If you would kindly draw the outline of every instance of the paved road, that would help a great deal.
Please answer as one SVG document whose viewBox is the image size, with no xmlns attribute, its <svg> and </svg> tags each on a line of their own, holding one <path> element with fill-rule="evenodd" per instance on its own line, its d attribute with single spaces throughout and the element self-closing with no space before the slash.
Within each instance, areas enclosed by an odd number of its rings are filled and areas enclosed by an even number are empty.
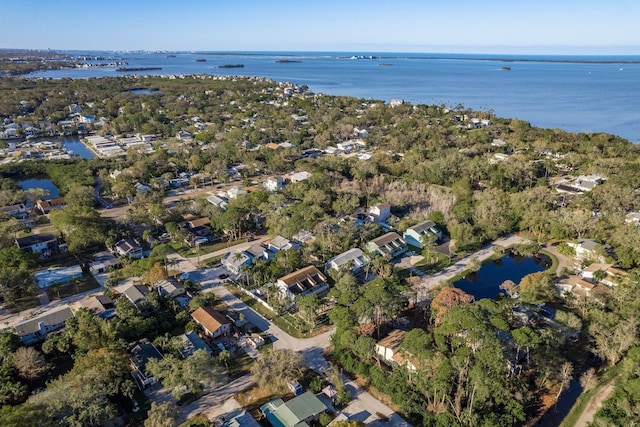
<svg viewBox="0 0 640 427">
<path fill-rule="evenodd" d="M 246 319 L 271 336 L 274 341 L 273 349 L 291 349 L 300 353 L 304 356 L 308 367 L 321 374 L 330 366 L 324 357 L 324 350 L 330 346 L 329 339 L 334 330 L 329 331 L 311 338 L 302 339 L 294 338 L 278 327 L 254 311 L 222 286 L 208 288 L 206 291 L 214 292 L 219 298 L 236 311 L 242 313 Z M 362 389 L 354 382 L 344 377 L 346 387 L 351 393 L 353 400 L 343 411 L 354 418 L 373 426 L 383 425 L 404 426 L 409 427 L 411 426 L 390 408 L 382 403 L 366 391 Z M 388 422 L 381 424 L 377 412 L 389 418 Z"/>
</svg>

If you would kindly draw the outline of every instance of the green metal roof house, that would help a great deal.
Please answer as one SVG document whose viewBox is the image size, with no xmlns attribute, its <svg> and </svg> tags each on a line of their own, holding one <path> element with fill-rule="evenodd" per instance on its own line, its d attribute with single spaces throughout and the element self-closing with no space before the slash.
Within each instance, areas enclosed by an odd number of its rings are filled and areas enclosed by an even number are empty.
<svg viewBox="0 0 640 427">
<path fill-rule="evenodd" d="M 320 414 L 327 410 L 326 405 L 314 394 L 310 390 L 286 402 L 279 398 L 270 401 L 260 407 L 261 411 L 269 421 L 272 426 L 277 427 L 308 427 L 311 421 L 318 418 Z"/>
</svg>

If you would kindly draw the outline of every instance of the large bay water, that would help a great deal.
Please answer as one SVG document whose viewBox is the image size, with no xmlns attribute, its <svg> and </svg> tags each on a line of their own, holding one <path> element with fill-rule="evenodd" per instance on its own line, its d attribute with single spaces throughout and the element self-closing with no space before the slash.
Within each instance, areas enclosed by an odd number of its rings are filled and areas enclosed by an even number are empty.
<svg viewBox="0 0 640 427">
<path fill-rule="evenodd" d="M 499 116 L 526 120 L 536 126 L 562 129 L 574 132 L 606 132 L 619 135 L 637 144 L 640 135 L 640 56 L 590 56 L 540 56 L 370 53 L 361 59 L 353 59 L 351 53 L 266 53 L 256 52 L 234 53 L 134 53 L 92 52 L 111 59 L 88 62 L 89 64 L 119 60 L 127 62 L 126 67 L 161 67 L 160 70 L 117 72 L 117 66 L 42 71 L 29 75 L 34 77 L 57 78 L 67 77 L 78 78 L 117 76 L 125 74 L 178 75 L 198 74 L 260 76 L 309 86 L 312 91 L 335 95 L 345 95 L 382 100 L 401 99 L 413 103 L 459 105 L 478 110 L 492 110 Z M 243 68 L 216 68 L 227 64 L 243 64 Z M 301 62 L 276 63 L 282 59 Z M 78 56 L 87 52 L 70 52 Z"/>
</svg>

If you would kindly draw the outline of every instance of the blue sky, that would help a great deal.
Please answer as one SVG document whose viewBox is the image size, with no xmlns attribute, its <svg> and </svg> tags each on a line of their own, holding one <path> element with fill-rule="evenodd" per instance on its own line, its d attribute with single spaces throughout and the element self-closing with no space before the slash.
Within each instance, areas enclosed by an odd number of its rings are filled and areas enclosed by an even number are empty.
<svg viewBox="0 0 640 427">
<path fill-rule="evenodd" d="M 613 54 L 640 54 L 640 0 L 537 0 L 533 1 L 421 0 L 393 1 L 367 0 L 270 0 L 180 0 L 111 0 L 104 2 L 85 2 L 66 0 L 3 0 L 0 9 L 4 18 L 0 28 L 0 48 L 127 50 L 207 50 L 411 52 Z"/>
</svg>

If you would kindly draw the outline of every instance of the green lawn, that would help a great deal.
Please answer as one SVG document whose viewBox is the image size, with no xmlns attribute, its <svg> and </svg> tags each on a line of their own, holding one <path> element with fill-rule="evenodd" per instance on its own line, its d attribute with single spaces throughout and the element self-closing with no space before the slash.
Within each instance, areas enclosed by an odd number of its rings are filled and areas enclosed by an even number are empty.
<svg viewBox="0 0 640 427">
<path fill-rule="evenodd" d="M 226 286 L 227 291 L 228 290 L 250 307 L 261 315 L 275 324 L 290 335 L 296 338 L 306 338 L 312 336 L 312 334 L 307 325 L 296 319 L 289 313 L 278 315 L 264 306 L 260 303 L 235 287 L 233 286 Z"/>
<path fill-rule="evenodd" d="M 38 297 L 29 295 L 15 299 L 6 302 L 5 307 L 12 313 L 16 313 L 25 310 L 37 307 L 41 304 L 40 303 Z"/>
<path fill-rule="evenodd" d="M 50 300 L 54 300 L 61 299 L 81 293 L 93 289 L 99 288 L 100 286 L 92 276 L 80 278 L 82 279 L 66 285 L 58 285 L 50 287 L 46 291 Z"/>
</svg>

